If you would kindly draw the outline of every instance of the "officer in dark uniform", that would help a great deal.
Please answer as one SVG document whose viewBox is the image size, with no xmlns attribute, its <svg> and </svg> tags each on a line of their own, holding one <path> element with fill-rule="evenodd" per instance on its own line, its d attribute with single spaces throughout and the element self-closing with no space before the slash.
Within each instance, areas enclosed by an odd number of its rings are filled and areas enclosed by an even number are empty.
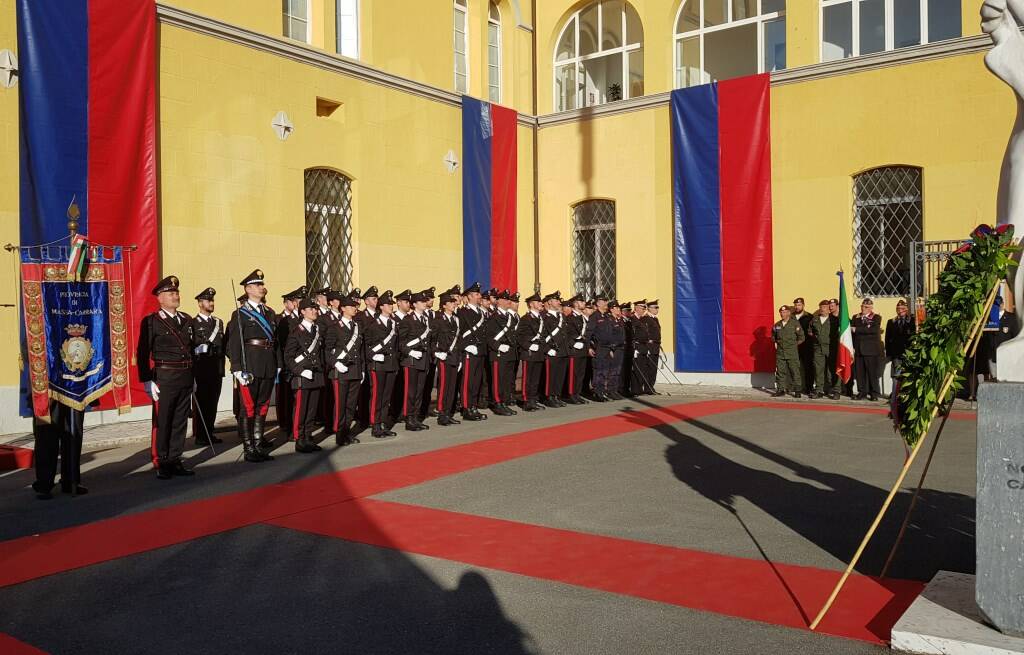
<svg viewBox="0 0 1024 655">
<path fill-rule="evenodd" d="M 850 319 L 850 324 L 855 352 L 854 367 L 858 393 L 853 399 L 858 400 L 866 398 L 870 401 L 875 401 L 880 393 L 879 384 L 883 352 L 881 337 L 881 317 L 873 312 L 873 302 L 869 297 L 862 301 L 861 312 Z"/>
<path fill-rule="evenodd" d="M 440 298 L 441 310 L 437 315 L 432 333 L 432 347 L 438 371 L 437 413 L 438 425 L 445 426 L 462 423 L 453 417 L 455 393 L 458 386 L 457 380 L 460 358 L 458 347 L 460 331 L 459 320 L 455 313 L 457 301 L 457 287 L 441 294 Z"/>
<path fill-rule="evenodd" d="M 480 303 L 482 295 L 479 283 L 475 283 L 464 291 L 468 303 L 457 312 L 461 329 L 460 340 L 463 361 L 462 372 L 462 416 L 464 420 L 473 421 L 484 420 L 488 417 L 479 411 L 477 403 L 483 388 L 484 370 L 487 364 L 487 352 L 483 337 L 483 330 L 487 317 Z"/>
<path fill-rule="evenodd" d="M 625 341 L 625 329 L 619 304 L 615 299 L 607 303 L 608 312 L 596 320 L 592 342 L 594 375 L 593 382 L 595 399 L 602 402 L 613 400 L 621 400 L 622 396 L 618 393 L 620 372 L 622 368 L 623 352 Z"/>
<path fill-rule="evenodd" d="M 815 383 L 814 354 L 814 345 L 811 339 L 806 339 L 798 348 L 800 360 L 803 385 L 802 390 L 810 393 Z M 813 316 L 805 310 L 805 301 L 803 297 L 794 298 L 792 309 L 792 317 L 798 321 L 805 336 L 809 334 L 809 328 Z"/>
<path fill-rule="evenodd" d="M 328 306 L 327 312 L 320 314 L 316 320 L 321 335 L 326 335 L 330 327 L 338 322 L 341 317 L 341 301 L 344 295 L 335 290 L 328 290 L 327 294 Z M 333 404 L 334 398 L 332 393 L 322 393 L 319 397 L 320 404 L 317 415 L 317 421 L 324 426 L 324 437 L 333 433 L 333 429 L 335 409 Z M 328 368 L 325 360 L 324 367 L 325 372 Z"/>
<path fill-rule="evenodd" d="M 298 309 L 299 303 L 307 294 L 306 287 L 303 286 L 286 294 L 282 295 L 283 309 L 282 313 L 278 315 L 275 336 L 276 343 L 283 359 L 283 355 L 289 336 L 302 319 Z M 292 431 L 292 406 L 294 399 L 294 394 L 290 384 L 290 371 L 288 367 L 283 367 L 275 398 L 275 410 L 280 431 L 289 440 L 293 439 Z"/>
<path fill-rule="evenodd" d="M 422 293 L 418 292 L 410 295 L 411 311 L 404 316 L 398 325 L 398 343 L 404 393 L 401 399 L 402 405 L 401 415 L 404 416 L 406 431 L 420 431 L 430 429 L 419 418 L 419 408 L 422 402 L 423 386 L 423 378 L 426 373 L 430 355 L 430 329 L 425 311 L 426 301 Z"/>
<path fill-rule="evenodd" d="M 303 299 L 299 304 L 302 320 L 289 337 L 284 353 L 284 362 L 290 371 L 290 385 L 294 392 L 292 434 L 295 441 L 295 451 L 301 453 L 312 453 L 322 449 L 310 438 L 314 427 L 314 417 L 319 406 L 318 397 L 325 383 L 323 364 L 323 338 L 322 331 L 318 324 L 318 307 L 312 299 Z"/>
<path fill-rule="evenodd" d="M 391 415 L 387 419 L 387 429 L 391 429 L 396 424 L 405 421 L 406 397 L 405 377 L 400 367 L 395 380 L 391 402 Z M 392 318 L 399 327 L 403 321 L 411 312 L 411 304 L 412 293 L 411 289 L 406 289 L 394 295 L 395 307 Z M 396 351 L 400 361 L 402 356 L 400 351 L 396 346 Z"/>
<path fill-rule="evenodd" d="M 225 328 L 223 321 L 212 314 L 215 308 L 215 289 L 208 287 L 195 297 L 198 304 L 198 311 L 192 322 L 193 375 L 195 383 L 194 400 L 192 410 L 192 432 L 197 445 L 208 445 L 222 442 L 214 433 L 214 427 L 225 370 L 225 354 L 223 345 Z"/>
<path fill-rule="evenodd" d="M 515 387 L 516 379 L 519 374 L 519 352 L 517 341 L 513 346 L 511 352 L 513 356 L 508 365 L 511 370 L 508 383 L 509 387 L 508 400 L 505 407 L 515 412 L 512 408 L 516 396 Z M 518 330 L 521 319 L 519 312 L 520 296 L 519 291 L 509 292 L 508 309 L 512 316 L 513 320 L 513 333 L 518 335 Z"/>
<path fill-rule="evenodd" d="M 327 364 L 328 376 L 332 389 L 334 411 L 332 425 L 337 446 L 345 446 L 360 442 L 352 433 L 352 426 L 357 414 L 362 379 L 365 375 L 363 356 L 363 327 L 356 319 L 359 302 L 358 291 L 341 299 L 341 319 L 332 325 L 325 334 L 325 359 Z"/>
<path fill-rule="evenodd" d="M 380 312 L 378 308 L 379 294 L 377 287 L 371 285 L 360 295 L 365 307 L 357 311 L 355 319 L 362 329 L 365 343 L 365 335 L 371 324 L 375 322 Z M 364 367 L 364 375 L 359 396 L 359 403 L 357 413 L 358 425 L 355 430 L 357 434 L 370 425 L 370 402 L 371 390 L 370 386 L 371 382 L 368 369 Z"/>
<path fill-rule="evenodd" d="M 650 341 L 650 353 L 645 363 L 645 370 L 649 382 L 652 386 L 656 384 L 660 357 L 662 337 L 661 336 L 661 326 L 657 315 L 659 311 L 658 299 L 647 302 L 647 315 L 645 319 L 648 325 L 648 334 Z"/>
<path fill-rule="evenodd" d="M 545 325 L 546 339 L 543 402 L 546 407 L 557 408 L 567 406 L 560 398 L 565 382 L 565 376 L 568 365 L 569 345 L 567 339 L 569 335 L 561 309 L 561 298 L 559 290 L 542 297 L 542 301 L 545 306 L 542 315 Z"/>
<path fill-rule="evenodd" d="M 543 315 L 543 302 L 539 292 L 525 299 L 529 310 L 520 320 L 516 336 L 520 359 L 522 363 L 522 402 L 524 411 L 535 411 L 545 408 L 538 401 L 541 380 L 549 348 L 548 343 L 550 338 Z"/>
<path fill-rule="evenodd" d="M 629 386 L 631 378 L 633 357 L 633 316 L 631 303 L 626 302 L 619 305 L 620 311 L 620 316 L 624 330 L 625 342 L 623 346 L 622 361 L 622 366 L 619 372 L 619 381 L 618 390 L 620 395 L 625 396 L 632 396 Z"/>
<path fill-rule="evenodd" d="M 631 369 L 630 392 L 635 395 L 650 395 L 654 393 L 652 376 L 650 377 L 646 368 L 652 346 L 649 330 L 651 325 L 647 319 L 647 302 L 645 298 L 634 302 L 634 316 L 632 320 L 633 358 Z"/>
<path fill-rule="evenodd" d="M 437 413 L 431 402 L 433 390 L 435 386 L 436 370 L 437 364 L 433 356 L 433 350 L 431 346 L 426 350 L 427 368 L 424 376 L 420 405 L 416 416 L 421 424 L 428 417 L 436 417 Z M 433 331 L 434 323 L 438 316 L 438 312 L 434 308 L 436 286 L 420 291 L 425 303 L 424 313 L 427 319 L 427 325 Z"/>
<path fill-rule="evenodd" d="M 153 401 L 151 448 L 151 456 L 159 479 L 168 479 L 174 476 L 190 476 L 195 473 L 184 466 L 181 460 L 186 435 L 188 414 L 193 391 L 191 318 L 178 310 L 180 299 L 178 278 L 172 275 L 161 280 L 152 290 L 161 305 L 159 310 L 144 317 L 141 322 L 136 354 L 139 375 Z"/>
<path fill-rule="evenodd" d="M 370 393 L 370 412 L 369 419 L 372 430 L 372 436 L 379 439 L 396 436 L 396 434 L 384 425 L 391 413 L 390 406 L 399 365 L 398 360 L 398 331 L 397 324 L 392 315 L 394 300 L 390 289 L 378 298 L 380 313 L 373 322 L 369 323 L 364 335 L 364 355 L 367 365 L 371 382 Z"/>
<path fill-rule="evenodd" d="M 380 312 L 378 308 L 379 298 L 379 293 L 377 287 L 371 286 L 361 295 L 365 308 L 357 312 L 356 319 L 364 329 L 379 316 Z"/>
<path fill-rule="evenodd" d="M 484 340 L 486 344 L 490 363 L 490 388 L 491 402 L 489 406 L 493 413 L 502 416 L 510 416 L 518 413 L 509 406 L 513 394 L 517 345 L 515 330 L 515 317 L 509 306 L 510 293 L 506 290 L 498 293 L 494 303 L 494 308 L 484 327 Z"/>
<path fill-rule="evenodd" d="M 275 342 L 275 313 L 261 302 L 264 289 L 264 273 L 257 269 L 243 278 L 241 283 L 246 293 L 246 300 L 233 314 L 226 329 L 227 334 L 226 345 L 232 373 L 238 384 L 238 391 L 241 401 L 239 416 L 239 434 L 243 445 L 245 461 L 260 462 L 272 459 L 268 452 L 273 449 L 273 440 L 265 439 L 264 433 L 265 421 L 276 380 L 282 364 L 282 355 Z"/>
<path fill-rule="evenodd" d="M 322 315 L 328 313 L 330 308 L 328 297 L 331 291 L 330 287 L 325 287 L 320 289 L 319 289 L 314 292 L 318 311 L 318 315 Z"/>
<path fill-rule="evenodd" d="M 577 294 L 565 301 L 564 307 L 566 338 L 569 345 L 568 353 L 567 392 L 566 402 L 570 404 L 586 404 L 581 394 L 589 360 L 588 346 L 590 341 L 592 324 L 588 315 L 583 314 L 586 304 L 581 294 Z"/>
</svg>

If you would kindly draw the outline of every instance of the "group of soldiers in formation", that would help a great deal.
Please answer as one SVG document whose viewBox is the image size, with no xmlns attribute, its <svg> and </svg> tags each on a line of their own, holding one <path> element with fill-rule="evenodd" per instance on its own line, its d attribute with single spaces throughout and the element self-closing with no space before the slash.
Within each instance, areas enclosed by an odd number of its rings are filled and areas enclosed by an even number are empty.
<svg viewBox="0 0 1024 655">
<path fill-rule="evenodd" d="M 161 308 L 141 321 L 137 355 L 140 377 L 153 401 L 151 457 L 160 479 L 194 474 L 181 461 L 190 412 L 197 445 L 219 443 L 212 431 L 228 358 L 235 386 L 236 416 L 246 462 L 270 461 L 275 444 L 265 425 L 275 387 L 277 423 L 302 454 L 322 450 L 312 436 L 318 425 L 342 447 L 358 442 L 357 435 L 366 430 L 376 439 L 395 437 L 394 426 L 403 423 L 407 432 L 427 430 L 426 419 L 433 416 L 440 427 L 489 418 L 481 409 L 502 416 L 576 404 L 622 399 L 623 395 L 652 395 L 662 346 L 657 300 L 621 304 L 602 295 L 588 300 L 579 295 L 564 299 L 559 292 L 525 297 L 527 311 L 520 316 L 520 294 L 515 291 L 455 286 L 435 296 L 435 287 L 417 292 L 316 290 L 311 297 L 304 286 L 282 296 L 284 308 L 279 315 L 267 306 L 263 272 L 257 269 L 241 280 L 244 292 L 228 322 L 214 316 L 216 290 L 208 288 L 196 296 L 199 311 L 194 318 L 180 311 L 179 278 L 170 275 L 152 288 Z"/>
<path fill-rule="evenodd" d="M 803 392 L 814 398 L 826 397 L 837 400 L 844 387 L 836 369 L 839 346 L 839 299 L 821 300 L 816 314 L 804 312 L 804 298 L 796 298 L 792 304 L 779 307 L 780 320 L 773 325 L 772 336 L 776 349 L 776 397 L 789 393 L 799 398 Z M 861 312 L 849 318 L 854 350 L 853 373 L 856 383 L 856 396 L 851 386 L 847 390 L 853 399 L 875 401 L 881 394 L 878 386 L 886 357 L 892 362 L 892 376 L 898 375 L 904 353 L 916 328 L 916 321 L 904 299 L 897 301 L 897 317 L 889 320 L 884 331 L 885 338 L 883 349 L 881 316 L 875 313 L 872 298 L 862 300 Z"/>
</svg>

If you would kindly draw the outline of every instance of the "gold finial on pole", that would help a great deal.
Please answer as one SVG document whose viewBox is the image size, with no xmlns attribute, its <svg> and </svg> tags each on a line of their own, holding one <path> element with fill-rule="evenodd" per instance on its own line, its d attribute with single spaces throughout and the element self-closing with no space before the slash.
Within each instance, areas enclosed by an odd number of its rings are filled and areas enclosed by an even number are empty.
<svg viewBox="0 0 1024 655">
<path fill-rule="evenodd" d="M 70 235 L 73 239 L 78 230 L 80 214 L 80 209 L 76 202 L 76 196 L 73 195 L 72 200 L 67 210 L 68 223 L 67 223 Z"/>
</svg>

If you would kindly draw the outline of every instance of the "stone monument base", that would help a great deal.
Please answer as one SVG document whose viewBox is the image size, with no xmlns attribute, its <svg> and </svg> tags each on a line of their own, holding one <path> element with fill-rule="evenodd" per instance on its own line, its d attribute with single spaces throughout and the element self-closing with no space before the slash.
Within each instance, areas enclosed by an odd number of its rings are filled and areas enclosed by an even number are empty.
<svg viewBox="0 0 1024 655">
<path fill-rule="evenodd" d="M 924 591 L 912 604 L 892 629 L 891 646 L 894 651 L 940 655 L 1024 655 L 1024 638 L 1007 636 L 986 624 L 975 601 L 975 579 L 973 575 L 940 571 L 927 586 Z"/>
</svg>

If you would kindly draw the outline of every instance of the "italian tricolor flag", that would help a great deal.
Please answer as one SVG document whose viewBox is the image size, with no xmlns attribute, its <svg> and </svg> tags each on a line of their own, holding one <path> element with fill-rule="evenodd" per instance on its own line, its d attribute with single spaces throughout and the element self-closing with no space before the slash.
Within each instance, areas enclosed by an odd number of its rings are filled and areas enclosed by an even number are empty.
<svg viewBox="0 0 1024 655">
<path fill-rule="evenodd" d="M 839 347 L 836 362 L 836 373 L 844 384 L 850 382 L 854 357 L 854 352 L 848 307 L 848 303 L 843 272 L 836 273 L 839 277 L 839 300 L 840 304 L 839 315 Z"/>
<path fill-rule="evenodd" d="M 85 238 L 76 233 L 72 239 L 69 250 L 69 256 L 66 276 L 75 280 L 81 280 L 86 263 L 86 256 L 87 242 Z"/>
</svg>

